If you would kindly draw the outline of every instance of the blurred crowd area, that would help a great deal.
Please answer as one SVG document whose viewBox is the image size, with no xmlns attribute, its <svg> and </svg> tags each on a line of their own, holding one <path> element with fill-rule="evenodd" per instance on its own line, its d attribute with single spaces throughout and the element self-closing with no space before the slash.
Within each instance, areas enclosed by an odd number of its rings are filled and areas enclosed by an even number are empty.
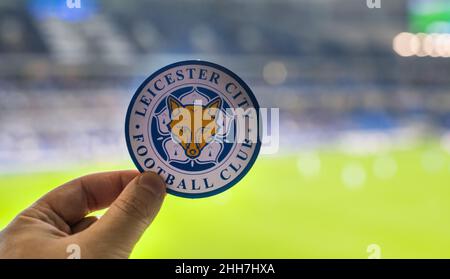
<svg viewBox="0 0 450 279">
<path fill-rule="evenodd" d="M 60 166 L 69 161 L 114 161 L 127 159 L 123 128 L 126 108 L 133 93 L 146 77 L 161 67 L 180 60 L 201 59 L 221 64 L 239 74 L 252 88 L 262 107 L 280 107 L 280 151 L 338 143 L 349 150 L 375 150 L 397 144 L 403 146 L 407 143 L 429 138 L 450 139 L 450 58 L 420 57 L 402 57 L 393 51 L 393 40 L 399 33 L 411 31 L 411 14 L 417 17 L 419 0 L 381 1 L 381 9 L 368 9 L 365 0 L 235 0 L 219 1 L 197 0 L 132 1 L 112 0 L 80 0 L 80 7 L 69 8 L 64 0 L 1 0 L 0 6 L 0 171 L 23 170 Z"/>
</svg>

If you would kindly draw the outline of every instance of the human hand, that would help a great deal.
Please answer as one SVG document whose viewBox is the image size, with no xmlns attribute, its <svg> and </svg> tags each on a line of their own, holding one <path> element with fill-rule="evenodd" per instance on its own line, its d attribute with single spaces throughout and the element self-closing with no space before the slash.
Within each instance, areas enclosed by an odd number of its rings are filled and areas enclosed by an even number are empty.
<svg viewBox="0 0 450 279">
<path fill-rule="evenodd" d="M 0 258 L 68 258 L 67 247 L 74 244 L 80 246 L 80 258 L 128 258 L 135 244 L 158 213 L 166 194 L 164 181 L 157 174 L 149 172 L 141 174 L 137 171 L 116 171 L 87 175 L 69 182 L 51 191 L 17 216 L 0 234 Z M 101 219 L 92 216 L 86 217 L 90 212 L 110 207 Z"/>
</svg>

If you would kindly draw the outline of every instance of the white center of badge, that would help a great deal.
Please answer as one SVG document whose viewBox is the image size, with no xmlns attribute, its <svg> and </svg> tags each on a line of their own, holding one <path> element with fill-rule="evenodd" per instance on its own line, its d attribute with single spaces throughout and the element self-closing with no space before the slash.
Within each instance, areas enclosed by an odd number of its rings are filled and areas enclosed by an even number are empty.
<svg viewBox="0 0 450 279">
<path fill-rule="evenodd" d="M 248 172 L 258 156 L 261 144 L 259 136 L 260 126 L 259 105 L 250 88 L 234 73 L 219 65 L 203 61 L 184 61 L 169 65 L 159 70 L 146 79 L 133 96 L 127 111 L 125 133 L 129 152 L 137 168 L 141 171 L 153 171 L 161 175 L 165 180 L 168 193 L 178 196 L 190 198 L 197 198 L 210 196 L 223 192 L 237 183 Z"/>
</svg>

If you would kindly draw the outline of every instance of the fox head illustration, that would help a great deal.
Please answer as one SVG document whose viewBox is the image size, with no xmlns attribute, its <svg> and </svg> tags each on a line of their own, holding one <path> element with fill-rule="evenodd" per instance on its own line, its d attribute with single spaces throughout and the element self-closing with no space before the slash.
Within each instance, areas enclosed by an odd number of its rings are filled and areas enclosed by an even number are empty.
<svg viewBox="0 0 450 279">
<path fill-rule="evenodd" d="M 180 144 L 188 158 L 193 159 L 197 158 L 200 154 L 203 148 L 209 144 L 214 138 L 218 129 L 217 119 L 222 103 L 221 98 L 215 98 L 205 105 L 195 103 L 191 105 L 183 105 L 180 101 L 170 95 L 167 99 L 167 107 L 168 107 L 171 120 L 169 124 L 170 129 L 173 139 Z"/>
</svg>

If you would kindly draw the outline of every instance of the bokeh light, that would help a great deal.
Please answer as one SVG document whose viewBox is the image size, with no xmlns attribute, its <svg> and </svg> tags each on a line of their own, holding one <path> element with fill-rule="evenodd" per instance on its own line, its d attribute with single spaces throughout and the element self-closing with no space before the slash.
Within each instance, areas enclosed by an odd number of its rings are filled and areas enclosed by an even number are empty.
<svg viewBox="0 0 450 279">
<path fill-rule="evenodd" d="M 433 57 L 450 57 L 450 34 L 426 34 L 422 33 L 414 34 L 406 32 L 402 32 L 395 37 L 393 41 L 393 48 L 396 53 L 401 56 L 407 57 L 412 56 L 417 56 L 422 57 L 426 56 Z"/>
<path fill-rule="evenodd" d="M 319 176 L 321 171 L 321 161 L 319 155 L 315 152 L 309 151 L 311 152 L 302 152 L 299 156 L 297 163 L 297 166 L 299 171 L 301 175 L 307 178 L 310 178 Z"/>
<path fill-rule="evenodd" d="M 277 85 L 282 84 L 286 80 L 288 73 L 285 64 L 281 62 L 277 61 L 271 61 L 266 64 L 263 69 L 263 77 L 266 82 L 271 85 Z"/>
<path fill-rule="evenodd" d="M 357 189 L 362 187 L 365 183 L 367 178 L 367 174 L 365 169 L 362 165 L 355 163 L 349 163 L 343 167 L 341 174 L 341 179 L 343 184 L 349 189 Z"/>
</svg>

